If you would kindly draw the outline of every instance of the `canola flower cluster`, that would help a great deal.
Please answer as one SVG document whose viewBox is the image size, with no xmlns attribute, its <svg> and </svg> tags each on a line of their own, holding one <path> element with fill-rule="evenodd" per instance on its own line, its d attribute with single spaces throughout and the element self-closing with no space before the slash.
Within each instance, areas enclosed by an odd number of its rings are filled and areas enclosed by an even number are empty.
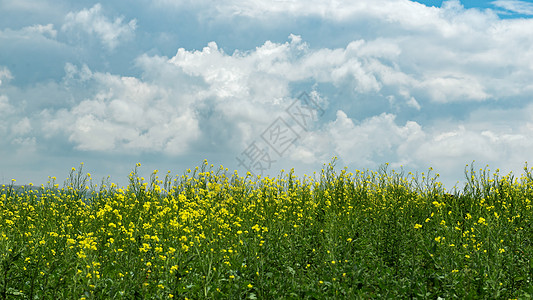
<svg viewBox="0 0 533 300">
<path fill-rule="evenodd" d="M 322 298 L 469 297 L 523 298 L 533 295 L 532 218 L 533 177 L 527 166 L 522 177 L 490 175 L 486 169 L 467 172 L 468 182 L 463 190 L 448 194 L 438 181 L 438 174 L 417 176 L 390 171 L 386 165 L 376 172 L 336 170 L 334 161 L 313 177 L 296 178 L 293 170 L 273 178 L 230 173 L 222 167 L 215 169 L 205 161 L 201 167 L 173 177 L 169 172 L 161 179 L 155 170 L 148 181 L 138 176 L 137 168 L 129 175 L 130 185 L 120 188 L 113 184 L 92 185 L 89 175 L 73 168 L 62 189 L 51 176 L 47 187 L 17 189 L 4 185 L 0 192 L 0 299 L 19 298 L 97 299 L 109 298 L 178 299 L 223 298 L 231 299 Z"/>
</svg>

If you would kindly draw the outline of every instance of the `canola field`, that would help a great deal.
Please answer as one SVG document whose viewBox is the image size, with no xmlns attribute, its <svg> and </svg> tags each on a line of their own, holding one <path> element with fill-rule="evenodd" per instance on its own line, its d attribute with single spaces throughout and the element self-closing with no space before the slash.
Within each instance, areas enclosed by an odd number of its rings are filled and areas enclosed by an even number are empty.
<svg viewBox="0 0 533 300">
<path fill-rule="evenodd" d="M 455 298 L 529 298 L 533 295 L 532 224 L 533 175 L 527 164 L 520 178 L 483 170 L 466 169 L 467 185 L 448 193 L 438 181 L 438 174 L 405 174 L 391 170 L 386 165 L 376 171 L 337 169 L 334 160 L 314 176 L 295 177 L 293 170 L 273 178 L 239 175 L 221 167 L 217 169 L 205 162 L 200 167 L 177 176 L 155 172 L 147 180 L 139 176 L 136 168 L 129 176 L 130 184 L 121 188 L 104 181 L 99 185 L 92 183 L 90 175 L 74 168 L 61 188 L 53 176 L 47 184 L 39 188 L 3 186 L 0 191 L 0 299 L 260 299 Z"/>
</svg>

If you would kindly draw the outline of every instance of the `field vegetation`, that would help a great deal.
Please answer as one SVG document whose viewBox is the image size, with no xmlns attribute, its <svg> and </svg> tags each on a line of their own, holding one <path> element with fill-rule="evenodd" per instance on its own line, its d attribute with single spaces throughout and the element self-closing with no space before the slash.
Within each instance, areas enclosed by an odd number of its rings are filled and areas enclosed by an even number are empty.
<svg viewBox="0 0 533 300">
<path fill-rule="evenodd" d="M 279 299 L 400 298 L 529 298 L 533 295 L 532 224 L 533 175 L 527 164 L 520 178 L 470 167 L 466 170 L 467 182 L 464 188 L 446 192 L 433 172 L 416 176 L 391 170 L 386 165 L 376 171 L 337 169 L 334 160 L 314 176 L 296 177 L 291 169 L 274 178 L 239 175 L 221 167 L 216 169 L 206 161 L 200 167 L 177 176 L 155 172 L 147 180 L 139 176 L 136 168 L 129 176 L 129 185 L 123 188 L 104 181 L 97 186 L 81 168 L 73 170 L 61 188 L 53 176 L 47 184 L 39 188 L 3 186 L 0 191 L 0 299 Z"/>
</svg>

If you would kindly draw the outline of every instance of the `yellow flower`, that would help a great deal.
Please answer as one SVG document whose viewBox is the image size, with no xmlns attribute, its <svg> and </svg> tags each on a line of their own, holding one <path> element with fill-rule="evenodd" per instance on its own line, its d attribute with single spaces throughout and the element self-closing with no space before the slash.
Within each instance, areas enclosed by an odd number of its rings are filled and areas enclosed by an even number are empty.
<svg viewBox="0 0 533 300">
<path fill-rule="evenodd" d="M 419 229 L 422 228 L 422 225 L 418 224 L 415 224 L 414 227 L 415 229 Z"/>
</svg>

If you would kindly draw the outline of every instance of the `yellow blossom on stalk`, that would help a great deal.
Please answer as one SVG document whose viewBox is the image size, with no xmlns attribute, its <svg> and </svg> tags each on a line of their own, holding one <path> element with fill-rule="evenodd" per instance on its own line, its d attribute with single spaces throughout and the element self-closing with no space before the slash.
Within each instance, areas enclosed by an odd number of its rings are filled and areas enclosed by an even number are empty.
<svg viewBox="0 0 533 300">
<path fill-rule="evenodd" d="M 482 188 L 477 192 L 477 187 L 460 196 L 446 195 L 444 187 L 428 174 L 422 174 L 422 181 L 396 175 L 395 170 L 383 172 L 335 170 L 330 163 L 318 176 L 299 178 L 291 172 L 274 177 L 252 175 L 247 177 L 223 168 L 212 170 L 206 162 L 199 168 L 193 168 L 179 175 L 160 178 L 156 169 L 146 181 L 137 173 L 138 163 L 130 174 L 130 185 L 120 188 L 115 184 L 105 183 L 87 192 L 84 187 L 96 187 L 89 180 L 90 174 L 79 170 L 74 179 L 87 182 L 67 182 L 64 189 L 59 189 L 54 177 L 36 193 L 22 188 L 15 198 L 6 186 L 0 187 L 0 247 L 0 260 L 20 255 L 20 271 L 27 275 L 37 274 L 35 285 L 47 290 L 46 277 L 56 268 L 72 268 L 74 278 L 85 286 L 84 297 L 91 298 L 104 284 L 122 294 L 127 279 L 139 278 L 137 286 L 147 298 L 185 298 L 175 293 L 173 286 L 206 285 L 212 297 L 223 297 L 243 288 L 250 292 L 256 288 L 253 280 L 262 278 L 266 275 L 258 265 L 268 264 L 275 268 L 284 268 L 282 261 L 272 260 L 272 250 L 287 249 L 289 255 L 310 256 L 287 270 L 296 273 L 323 269 L 322 280 L 316 280 L 318 294 L 325 290 L 327 296 L 348 280 L 356 263 L 349 254 L 366 244 L 364 238 L 375 232 L 398 235 L 401 243 L 410 243 L 410 238 L 433 243 L 428 258 L 445 259 L 449 267 L 443 270 L 453 277 L 471 274 L 480 259 L 491 268 L 500 267 L 488 256 L 494 243 L 501 242 L 494 252 L 501 257 L 506 255 L 507 243 L 518 243 L 512 255 L 519 257 L 526 256 L 527 246 L 520 237 L 527 233 L 533 210 L 530 192 L 533 188 L 529 173 L 516 182 L 509 177 L 486 181 L 483 174 L 473 177 Z M 205 297 L 205 290 L 191 289 L 186 295 L 193 299 Z M 411 226 L 412 234 L 400 235 L 389 226 L 391 220 L 403 231 Z M 217 286 L 215 278 L 229 279 L 230 284 Z M 506 260 L 512 269 L 517 268 L 515 260 Z M 26 286 L 21 285 L 21 293 L 30 295 Z M 272 277 L 275 282 L 284 278 Z M 255 276 L 244 276 L 248 271 Z M 369 255 L 369 259 L 382 259 Z"/>
<path fill-rule="evenodd" d="M 175 265 L 171 267 L 170 272 L 171 273 L 173 273 L 177 271 L 178 269 L 178 267 L 179 266 Z"/>
</svg>

